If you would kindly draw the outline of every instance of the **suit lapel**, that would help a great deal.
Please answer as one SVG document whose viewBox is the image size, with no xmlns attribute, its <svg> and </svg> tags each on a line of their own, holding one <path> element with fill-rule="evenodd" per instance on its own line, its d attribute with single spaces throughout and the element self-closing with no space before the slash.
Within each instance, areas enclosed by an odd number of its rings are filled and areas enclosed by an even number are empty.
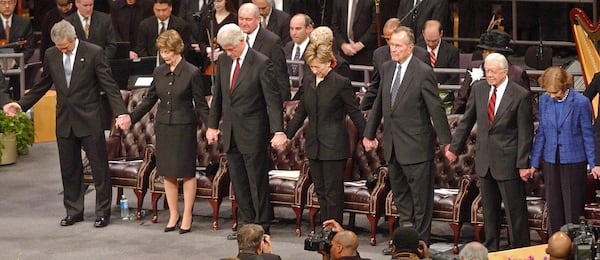
<svg viewBox="0 0 600 260">
<path fill-rule="evenodd" d="M 568 97 L 568 95 L 565 101 L 564 100 L 565 103 L 557 125 L 559 127 L 563 125 L 566 120 L 567 117 L 573 112 L 574 108 L 574 100 L 572 97 Z"/>
<path fill-rule="evenodd" d="M 398 105 L 400 100 L 404 97 L 404 94 L 408 89 L 411 85 L 411 83 L 414 77 L 413 76 L 415 72 L 414 71 L 414 66 L 412 58 L 411 61 L 408 63 L 407 68 L 405 72 L 402 76 L 402 80 L 398 90 L 398 92 L 396 96 L 395 102 L 393 105 L 393 109 L 396 109 Z"/>
<path fill-rule="evenodd" d="M 87 48 L 85 44 L 81 41 L 79 41 L 79 45 L 77 50 L 76 55 L 73 61 L 73 68 L 72 72 L 71 81 L 69 85 L 69 89 L 71 90 L 77 87 L 79 82 L 79 77 L 75 76 L 75 75 L 80 75 L 85 68 L 85 64 L 89 61 L 86 61 L 85 54 L 87 52 Z"/>
<path fill-rule="evenodd" d="M 495 125 L 498 120 L 502 117 L 504 113 L 508 108 L 513 101 L 514 99 L 513 94 L 513 88 L 516 86 L 509 81 L 506 87 L 506 89 L 503 95 L 495 115 L 494 117 L 494 121 L 492 125 Z"/>
<path fill-rule="evenodd" d="M 57 48 L 56 51 L 51 53 L 52 57 L 49 58 L 49 60 L 53 61 L 55 60 L 57 65 L 55 70 L 58 70 L 57 76 L 57 80 L 53 78 L 56 88 L 62 88 L 64 92 L 68 91 L 65 72 L 64 67 L 63 58 L 63 54 Z"/>
<path fill-rule="evenodd" d="M 253 65 L 254 61 L 254 57 L 253 53 L 249 49 L 240 68 L 240 70 L 234 86 L 232 94 L 237 91 L 240 86 L 240 84 L 244 79 L 248 73 L 249 67 L 250 69 Z"/>
</svg>

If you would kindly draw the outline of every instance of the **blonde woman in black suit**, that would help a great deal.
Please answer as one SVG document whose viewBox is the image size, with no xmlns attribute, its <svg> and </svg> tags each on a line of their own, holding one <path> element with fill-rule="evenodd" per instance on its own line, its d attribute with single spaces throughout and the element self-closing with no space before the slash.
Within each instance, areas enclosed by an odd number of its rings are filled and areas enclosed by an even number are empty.
<svg viewBox="0 0 600 260">
<path fill-rule="evenodd" d="M 203 87 L 201 74 L 198 68 L 183 59 L 184 42 L 176 30 L 168 30 L 157 37 L 156 46 L 165 63 L 156 68 L 153 73 L 154 80 L 146 96 L 142 102 L 131 114 L 133 122 L 139 121 L 160 99 L 155 119 L 156 147 L 156 164 L 159 175 L 164 176 L 165 191 L 170 213 L 170 217 L 164 232 L 174 231 L 181 220 L 180 234 L 190 232 L 192 220 L 192 210 L 195 198 L 196 186 L 195 173 L 197 141 L 197 112 L 203 122 L 207 122 L 209 109 L 203 94 Z M 183 218 L 178 212 L 178 189 L 177 178 L 183 178 L 183 189 L 184 203 Z"/>
<path fill-rule="evenodd" d="M 365 120 L 358 108 L 358 103 L 349 79 L 341 76 L 332 70 L 331 65 L 334 60 L 334 54 L 328 44 L 310 43 L 305 52 L 305 59 L 312 73 L 303 78 L 304 93 L 292 119 L 289 123 L 285 133 L 290 140 L 302 125 L 307 116 L 309 120 L 308 127 L 306 131 L 306 154 L 309 159 L 311 174 L 321 209 L 321 221 L 335 219 L 338 223 L 342 222 L 344 203 L 344 195 L 343 176 L 349 151 L 349 137 L 346 122 L 346 116 L 349 115 L 359 132 L 363 133 L 365 125 Z"/>
</svg>

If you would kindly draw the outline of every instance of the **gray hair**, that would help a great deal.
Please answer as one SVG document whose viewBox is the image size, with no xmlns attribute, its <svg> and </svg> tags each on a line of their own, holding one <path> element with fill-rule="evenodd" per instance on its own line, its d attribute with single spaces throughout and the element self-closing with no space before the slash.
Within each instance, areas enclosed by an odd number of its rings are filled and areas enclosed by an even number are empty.
<svg viewBox="0 0 600 260">
<path fill-rule="evenodd" d="M 413 32 L 411 28 L 404 26 L 400 26 L 394 30 L 393 34 L 404 32 L 406 34 L 407 42 L 408 45 L 416 43 L 415 42 L 415 37 Z"/>
<path fill-rule="evenodd" d="M 239 229 L 237 238 L 238 244 L 238 250 L 250 250 L 255 252 L 259 249 L 260 245 L 264 238 L 264 231 L 262 226 L 255 224 L 245 224 Z"/>
<path fill-rule="evenodd" d="M 507 68 L 508 70 L 508 62 L 505 56 L 499 53 L 490 53 L 485 59 L 485 63 L 496 63 L 500 65 L 500 69 L 506 70 Z"/>
<path fill-rule="evenodd" d="M 241 5 L 238 10 L 238 13 L 241 13 L 245 11 L 249 11 L 253 13 L 255 18 L 260 16 L 259 8 L 253 3 L 245 3 Z"/>
<path fill-rule="evenodd" d="M 486 247 L 484 245 L 480 243 L 475 241 L 476 242 L 471 242 L 465 245 L 463 249 L 460 251 L 459 256 L 461 260 L 487 260 L 488 258 L 488 251 Z"/>
<path fill-rule="evenodd" d="M 273 0 L 266 0 L 267 3 L 271 6 L 273 6 Z M 253 4 L 256 0 L 252 0 Z"/>
<path fill-rule="evenodd" d="M 244 40 L 244 34 L 238 25 L 237 25 L 233 23 L 232 23 L 222 26 L 217 35 L 217 40 L 219 44 L 219 45 L 224 46 L 228 45 L 237 46 L 240 42 Z"/>
<path fill-rule="evenodd" d="M 311 43 L 326 44 L 331 44 L 333 40 L 333 33 L 331 29 L 329 27 L 325 26 L 319 26 L 312 31 L 310 35 L 310 39 Z"/>
<path fill-rule="evenodd" d="M 74 26 L 66 20 L 62 20 L 54 25 L 51 30 L 51 38 L 54 43 L 62 41 L 66 38 L 69 42 L 73 42 L 75 38 L 76 34 Z"/>
</svg>

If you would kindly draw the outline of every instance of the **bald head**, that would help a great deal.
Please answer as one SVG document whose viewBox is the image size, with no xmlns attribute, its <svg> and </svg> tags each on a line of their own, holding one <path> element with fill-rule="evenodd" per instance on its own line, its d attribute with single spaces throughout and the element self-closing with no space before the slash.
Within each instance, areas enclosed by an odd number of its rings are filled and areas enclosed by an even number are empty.
<svg viewBox="0 0 600 260">
<path fill-rule="evenodd" d="M 355 233 L 351 231 L 341 231 L 335 235 L 332 241 L 331 258 L 334 259 L 338 259 L 345 256 L 353 256 L 357 255 L 358 239 Z"/>
<path fill-rule="evenodd" d="M 548 246 L 545 252 L 550 255 L 550 259 L 553 260 L 568 259 L 570 254 L 571 248 L 571 239 L 565 232 L 559 231 L 552 235 L 548 241 Z"/>
<path fill-rule="evenodd" d="M 435 20 L 428 20 L 425 24 L 422 33 L 424 39 L 427 45 L 430 49 L 435 49 L 440 43 L 443 33 L 442 29 L 441 24 L 439 21 Z"/>
</svg>

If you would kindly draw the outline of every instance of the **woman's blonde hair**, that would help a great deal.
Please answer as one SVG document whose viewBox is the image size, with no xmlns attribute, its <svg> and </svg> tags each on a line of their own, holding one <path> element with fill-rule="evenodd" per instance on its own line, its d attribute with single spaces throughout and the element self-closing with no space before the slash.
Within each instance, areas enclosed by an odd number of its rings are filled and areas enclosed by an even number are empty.
<svg viewBox="0 0 600 260">
<path fill-rule="evenodd" d="M 184 48 L 184 43 L 181 37 L 177 31 L 170 29 L 160 34 L 156 40 L 156 46 L 158 50 L 164 49 L 176 52 L 176 53 L 180 54 L 183 52 Z"/>
<path fill-rule="evenodd" d="M 548 92 L 552 92 L 563 91 L 570 88 L 573 84 L 573 76 L 561 67 L 553 66 L 555 67 L 550 67 L 546 69 L 543 73 L 538 79 L 538 84 Z"/>
<path fill-rule="evenodd" d="M 326 63 L 331 62 L 332 64 L 335 60 L 334 55 L 332 50 L 328 44 L 319 43 L 315 43 L 311 42 L 307 47 L 305 51 L 305 60 L 309 65 L 313 61 L 317 61 L 322 63 Z"/>
</svg>

